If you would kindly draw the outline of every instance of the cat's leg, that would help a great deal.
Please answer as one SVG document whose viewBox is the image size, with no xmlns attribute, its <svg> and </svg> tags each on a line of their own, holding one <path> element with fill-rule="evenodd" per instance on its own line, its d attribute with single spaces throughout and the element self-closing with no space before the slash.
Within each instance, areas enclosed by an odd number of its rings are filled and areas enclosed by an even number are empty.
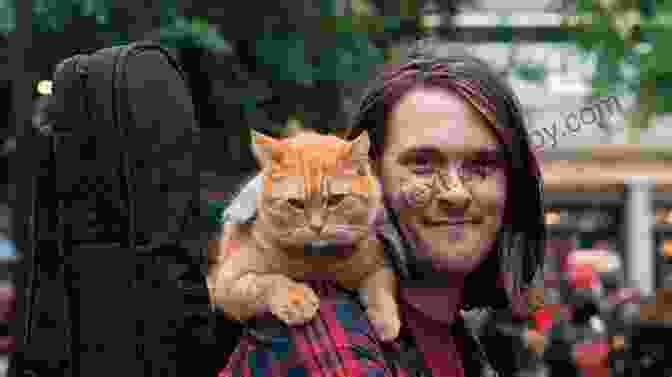
<svg viewBox="0 0 672 377">
<path fill-rule="evenodd" d="M 386 342 L 394 340 L 398 337 L 401 325 L 400 319 L 399 308 L 397 302 L 397 278 L 395 272 L 391 267 L 386 266 L 379 269 L 364 280 L 359 290 L 360 296 L 363 300 L 367 308 L 367 315 L 376 332 L 381 340 Z"/>
<path fill-rule="evenodd" d="M 268 279 L 261 284 L 267 284 L 267 300 L 269 310 L 277 317 L 289 325 L 298 325 L 303 324 L 311 320 L 316 314 L 319 307 L 319 299 L 314 290 L 305 284 L 297 282 L 283 275 L 268 275 L 259 277 Z"/>
<path fill-rule="evenodd" d="M 263 254 L 247 243 L 236 243 L 237 250 L 228 250 L 225 256 L 220 257 L 217 264 L 213 266 L 208 280 L 212 302 L 222 308 L 224 314 L 235 320 L 244 321 L 269 311 L 289 325 L 304 323 L 313 318 L 319 306 L 319 300 L 313 290 L 304 284 L 298 283 L 283 275 L 267 273 L 273 256 L 266 253 Z M 226 250 L 223 246 L 222 251 Z"/>
<path fill-rule="evenodd" d="M 227 282 L 220 280 L 216 281 L 218 288 L 228 284 L 228 289 L 221 289 L 215 290 L 215 302 L 223 307 L 224 312 L 238 321 L 244 321 L 269 311 L 278 318 L 289 325 L 299 325 L 311 320 L 315 315 L 319 306 L 319 299 L 313 290 L 305 284 L 299 283 L 283 275 L 271 274 L 245 273 L 238 279 Z"/>
</svg>

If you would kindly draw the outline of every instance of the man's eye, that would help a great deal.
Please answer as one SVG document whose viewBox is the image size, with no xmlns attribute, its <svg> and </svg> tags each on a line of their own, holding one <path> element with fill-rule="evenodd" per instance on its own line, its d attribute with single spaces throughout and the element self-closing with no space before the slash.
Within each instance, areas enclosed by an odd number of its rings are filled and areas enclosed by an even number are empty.
<svg viewBox="0 0 672 377">
<path fill-rule="evenodd" d="M 287 202 L 289 205 L 297 209 L 304 209 L 305 207 L 305 205 L 303 201 L 299 199 L 288 199 Z"/>
<path fill-rule="evenodd" d="M 416 166 L 411 169 L 414 174 L 423 175 L 431 174 L 435 171 L 434 170 L 431 166 Z"/>
<path fill-rule="evenodd" d="M 416 165 L 420 165 L 424 166 L 429 165 L 431 164 L 431 160 L 427 157 L 423 157 L 417 157 L 411 161 Z"/>
<path fill-rule="evenodd" d="M 415 159 L 411 161 L 410 167 L 414 174 L 419 174 L 421 175 L 426 174 L 430 174 L 434 171 L 431 161 L 427 158 L 421 157 Z"/>
<path fill-rule="evenodd" d="M 333 194 L 328 197 L 327 202 L 327 206 L 330 207 L 334 207 L 340 204 L 346 198 L 346 194 Z"/>
<path fill-rule="evenodd" d="M 490 175 L 495 172 L 498 166 L 497 161 L 487 160 L 473 160 L 469 161 L 465 161 L 464 168 L 468 173 L 477 175 L 481 177 L 485 177 Z"/>
</svg>

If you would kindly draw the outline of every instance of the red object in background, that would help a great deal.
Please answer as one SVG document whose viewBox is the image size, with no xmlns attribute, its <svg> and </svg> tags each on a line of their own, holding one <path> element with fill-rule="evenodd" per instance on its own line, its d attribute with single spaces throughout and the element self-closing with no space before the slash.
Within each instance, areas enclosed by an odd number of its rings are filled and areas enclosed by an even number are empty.
<svg viewBox="0 0 672 377">
<path fill-rule="evenodd" d="M 547 304 L 533 312 L 530 316 L 534 324 L 534 329 L 540 332 L 544 333 L 548 331 L 553 325 L 561 314 L 562 306 L 561 304 Z"/>
<path fill-rule="evenodd" d="M 553 326 L 553 314 L 549 310 L 544 308 L 541 308 L 532 313 L 532 318 L 535 324 L 535 329 L 543 333 L 544 333 Z"/>
<path fill-rule="evenodd" d="M 0 353 L 9 353 L 14 351 L 14 338 L 8 334 L 9 326 L 9 321 L 14 320 L 16 310 L 16 303 L 15 290 L 12 285 L 0 286 L 0 328 L 4 329 L 4 331 L 0 333 Z"/>
<path fill-rule="evenodd" d="M 0 321 L 8 321 L 13 319 L 15 314 L 16 300 L 14 286 L 0 286 Z"/>
<path fill-rule="evenodd" d="M 207 194 L 207 199 L 217 201 L 226 199 L 226 195 L 224 192 L 216 191 L 208 191 Z"/>
<path fill-rule="evenodd" d="M 0 353 L 4 353 L 5 354 L 9 353 L 14 352 L 15 348 L 14 349 L 15 345 L 14 338 L 11 336 L 3 336 L 5 337 L 0 337 Z"/>
<path fill-rule="evenodd" d="M 577 264 L 575 265 L 570 265 L 568 273 L 569 277 L 569 281 L 573 288 L 578 289 L 588 289 L 592 288 L 596 285 L 598 281 L 598 277 L 596 272 L 592 266 L 587 264 Z"/>
<path fill-rule="evenodd" d="M 600 341 L 587 343 L 576 344 L 573 351 L 576 364 L 583 371 L 586 376 L 596 377 L 609 376 L 608 358 L 609 346 L 606 342 Z"/>
</svg>

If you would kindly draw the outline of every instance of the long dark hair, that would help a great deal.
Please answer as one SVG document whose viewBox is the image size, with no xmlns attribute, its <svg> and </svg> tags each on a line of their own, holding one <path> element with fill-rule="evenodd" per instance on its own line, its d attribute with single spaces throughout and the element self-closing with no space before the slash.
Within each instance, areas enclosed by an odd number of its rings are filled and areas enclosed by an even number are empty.
<svg viewBox="0 0 672 377">
<path fill-rule="evenodd" d="M 520 103 L 511 88 L 486 62 L 462 52 L 452 55 L 438 56 L 431 50 L 421 50 L 416 48 L 401 61 L 383 66 L 381 71 L 373 80 L 360 103 L 347 136 L 351 139 L 363 130 L 367 130 L 371 138 L 370 157 L 374 160 L 380 157 L 384 150 L 387 119 L 393 108 L 406 93 L 418 87 L 437 87 L 457 93 L 478 109 L 491 122 L 508 163 L 507 186 L 508 196 L 503 223 L 495 245 L 497 251 L 490 254 L 477 269 L 468 276 L 465 285 L 463 308 L 510 308 L 515 300 L 521 300 L 525 289 L 530 286 L 543 265 L 544 249 L 546 234 L 542 201 L 542 186 L 540 169 L 531 148 Z M 413 269 L 413 254 L 406 252 L 408 279 L 422 279 L 421 272 Z M 411 241 L 403 239 L 394 211 L 388 203 L 387 208 L 390 218 L 407 249 L 412 249 Z M 509 281 L 502 284 L 502 278 Z"/>
</svg>

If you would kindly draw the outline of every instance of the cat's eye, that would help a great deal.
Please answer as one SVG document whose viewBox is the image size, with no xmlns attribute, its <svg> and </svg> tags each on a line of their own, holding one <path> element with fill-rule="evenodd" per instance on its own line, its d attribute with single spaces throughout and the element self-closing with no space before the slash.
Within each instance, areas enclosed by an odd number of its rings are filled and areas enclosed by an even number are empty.
<svg viewBox="0 0 672 377">
<path fill-rule="evenodd" d="M 334 207 L 338 205 L 345 199 L 346 195 L 344 194 L 333 194 L 332 196 L 331 194 L 327 200 L 327 206 L 330 207 Z"/>
<path fill-rule="evenodd" d="M 303 201 L 298 199 L 288 199 L 288 204 L 297 209 L 304 209 L 305 207 L 305 205 Z"/>
</svg>

